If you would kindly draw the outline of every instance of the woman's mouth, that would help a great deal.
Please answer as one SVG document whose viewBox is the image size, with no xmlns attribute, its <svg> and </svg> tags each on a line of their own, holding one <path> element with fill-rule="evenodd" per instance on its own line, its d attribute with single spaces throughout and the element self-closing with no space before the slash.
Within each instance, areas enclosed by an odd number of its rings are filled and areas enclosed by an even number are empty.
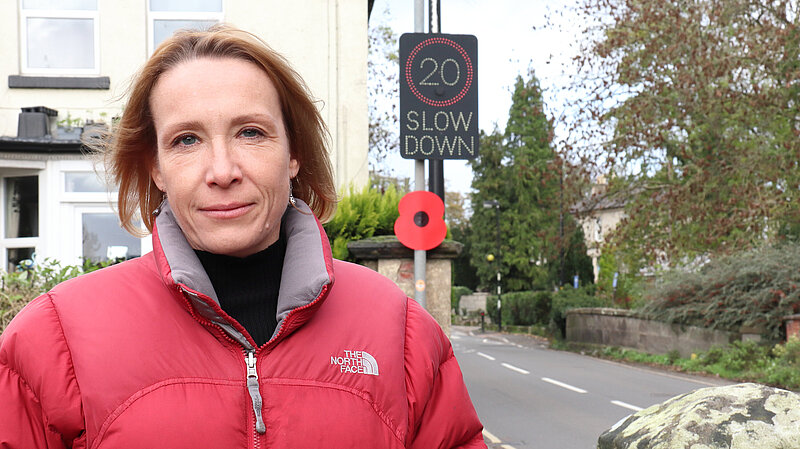
<svg viewBox="0 0 800 449">
<path fill-rule="evenodd" d="M 216 204 L 204 207 L 199 210 L 209 218 L 220 219 L 229 219 L 241 217 L 249 212 L 254 207 L 253 203 L 230 203 L 226 204 Z"/>
</svg>

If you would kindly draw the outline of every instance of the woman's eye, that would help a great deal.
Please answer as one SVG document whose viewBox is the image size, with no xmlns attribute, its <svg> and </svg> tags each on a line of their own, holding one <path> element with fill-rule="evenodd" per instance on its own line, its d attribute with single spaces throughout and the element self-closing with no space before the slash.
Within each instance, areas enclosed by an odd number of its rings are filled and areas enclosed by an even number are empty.
<svg viewBox="0 0 800 449">
<path fill-rule="evenodd" d="M 243 130 L 242 130 L 241 134 L 243 137 L 250 138 L 257 137 L 261 134 L 259 130 L 252 128 L 248 128 Z"/>
<path fill-rule="evenodd" d="M 176 139 L 176 144 L 187 145 L 185 146 L 196 144 L 197 140 L 196 136 L 190 135 L 185 135 Z"/>
</svg>

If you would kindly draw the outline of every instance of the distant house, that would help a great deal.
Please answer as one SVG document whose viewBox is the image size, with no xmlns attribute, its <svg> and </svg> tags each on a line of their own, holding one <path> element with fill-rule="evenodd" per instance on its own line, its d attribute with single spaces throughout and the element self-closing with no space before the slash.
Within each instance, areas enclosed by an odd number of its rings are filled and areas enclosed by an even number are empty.
<svg viewBox="0 0 800 449">
<path fill-rule="evenodd" d="M 79 135 L 56 136 L 44 132 L 50 116 L 58 112 L 39 107 L 29 108 L 20 114 L 20 135 L 13 137 L 0 137 L 0 202 L 3 214 L 0 223 L 0 261 L 4 270 L 12 271 L 20 261 L 26 259 L 53 259 L 69 264 L 78 264 L 83 259 L 100 260 L 137 257 L 151 249 L 150 239 L 135 238 L 121 229 L 112 207 L 115 200 L 113 187 L 109 189 L 95 171 L 92 160 L 83 153 Z"/>
<path fill-rule="evenodd" d="M 608 194 L 605 178 L 601 176 L 593 187 L 590 196 L 572 208 L 577 214 L 583 230 L 587 251 L 587 255 L 591 258 L 593 267 L 594 281 L 598 282 L 599 268 L 599 259 L 602 252 L 602 248 L 608 234 L 614 230 L 619 223 L 625 216 L 624 208 L 628 197 L 618 193 Z"/>
<path fill-rule="evenodd" d="M 160 42 L 179 28 L 207 27 L 222 20 L 256 34 L 288 58 L 320 101 L 321 112 L 331 132 L 333 161 L 338 186 L 364 186 L 368 181 L 367 147 L 368 135 L 366 78 L 368 1 L 310 0 L 288 1 L 266 0 L 150 0 L 146 1 L 56 0 L 17 0 L 0 2 L 0 29 L 4 29 L 4 39 L 0 40 L 0 75 L 8 81 L 0 84 L 0 211 L 0 268 L 11 271 L 24 258 L 52 258 L 71 265 L 86 258 L 97 259 L 138 256 L 150 250 L 150 238 L 136 239 L 120 230 L 114 211 L 115 196 L 96 173 L 92 160 L 82 153 L 79 138 L 92 122 L 109 122 L 121 112 L 125 91 L 132 76 Z"/>
</svg>

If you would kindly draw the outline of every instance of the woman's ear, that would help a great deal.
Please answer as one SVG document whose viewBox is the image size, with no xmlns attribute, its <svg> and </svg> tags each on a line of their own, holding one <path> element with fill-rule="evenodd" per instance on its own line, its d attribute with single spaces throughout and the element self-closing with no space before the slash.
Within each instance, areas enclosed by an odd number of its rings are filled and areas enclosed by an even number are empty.
<svg viewBox="0 0 800 449">
<path fill-rule="evenodd" d="M 290 174 L 290 178 L 293 179 L 297 176 L 300 166 L 298 160 L 291 157 L 289 165 Z"/>
<path fill-rule="evenodd" d="M 150 171 L 151 178 L 158 188 L 160 190 L 163 192 L 167 190 L 157 161 L 153 161 Z"/>
</svg>

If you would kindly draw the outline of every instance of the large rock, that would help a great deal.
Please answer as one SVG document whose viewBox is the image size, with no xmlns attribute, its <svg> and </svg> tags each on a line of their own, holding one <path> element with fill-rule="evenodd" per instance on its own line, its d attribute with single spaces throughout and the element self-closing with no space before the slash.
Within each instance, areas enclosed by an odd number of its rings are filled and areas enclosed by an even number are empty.
<svg viewBox="0 0 800 449">
<path fill-rule="evenodd" d="M 598 441 L 598 449 L 800 449 L 800 394 L 785 390 L 749 383 L 728 386 L 705 388 L 670 399 L 665 402 L 633 414 L 602 434 Z"/>
</svg>

